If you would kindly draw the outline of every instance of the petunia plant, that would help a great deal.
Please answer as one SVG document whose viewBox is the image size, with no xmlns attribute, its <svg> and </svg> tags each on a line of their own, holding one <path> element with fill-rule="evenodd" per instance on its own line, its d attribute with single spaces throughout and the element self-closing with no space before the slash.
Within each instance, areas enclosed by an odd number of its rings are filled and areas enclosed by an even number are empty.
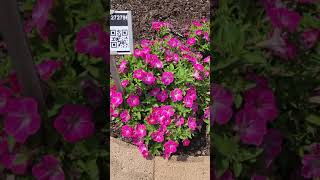
<svg viewBox="0 0 320 180">
<path fill-rule="evenodd" d="M 208 133 L 210 129 L 209 122 L 210 85 L 209 70 L 210 65 L 209 32 L 209 23 L 205 18 L 198 21 L 193 21 L 190 27 L 190 31 L 183 35 L 179 35 L 172 33 L 170 24 L 165 22 L 152 22 L 152 29 L 157 32 L 157 36 L 150 39 L 144 39 L 137 45 L 133 55 L 124 56 L 118 60 L 118 69 L 123 89 L 123 93 L 117 91 L 115 85 L 111 85 L 110 94 L 111 101 L 110 108 L 110 114 L 112 118 L 112 127 L 114 131 L 118 131 L 120 136 L 124 139 L 136 145 L 141 153 L 146 158 L 153 156 L 161 156 L 168 158 L 177 151 L 180 146 L 191 146 L 190 139 L 200 135 L 202 130 Z"/>
<path fill-rule="evenodd" d="M 247 1 L 226 0 L 228 1 L 219 1 L 219 8 L 212 19 L 213 45 L 215 52 L 215 60 L 211 64 L 213 82 L 211 96 L 213 100 L 212 109 L 212 154 L 214 161 L 212 171 L 214 178 L 221 179 L 296 179 L 316 179 L 320 177 L 319 134 L 320 119 L 319 114 L 319 76 L 320 44 L 319 1 L 315 0 L 304 1 L 270 0 Z"/>
<path fill-rule="evenodd" d="M 105 87 L 106 63 L 108 59 L 108 35 L 105 23 L 107 8 L 107 3 L 99 0 L 81 1 L 68 0 L 64 1 L 54 0 L 27 0 L 22 2 L 20 8 L 24 25 L 24 29 L 35 65 L 34 67 L 38 74 L 46 104 L 46 110 L 40 110 L 38 102 L 31 97 L 23 97 L 21 82 L 13 68 L 11 58 L 7 53 L 6 47 L 0 36 L 1 51 L 0 72 L 0 179 L 4 179 L 9 175 L 15 175 L 16 179 L 26 180 L 31 179 L 55 179 L 59 180 L 70 179 L 102 179 L 107 177 L 106 171 L 108 158 L 107 149 L 107 117 L 105 112 L 106 98 L 104 93 Z"/>
</svg>

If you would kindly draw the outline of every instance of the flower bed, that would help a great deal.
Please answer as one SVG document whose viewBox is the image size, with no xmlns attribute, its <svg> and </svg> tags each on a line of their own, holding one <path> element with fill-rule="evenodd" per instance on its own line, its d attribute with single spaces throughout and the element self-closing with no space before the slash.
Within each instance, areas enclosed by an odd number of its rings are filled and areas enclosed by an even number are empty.
<svg viewBox="0 0 320 180">
<path fill-rule="evenodd" d="M 212 135 L 213 144 L 214 168 L 211 173 L 219 179 L 308 179 L 320 177 L 319 128 L 320 123 L 318 94 L 314 94 L 320 82 L 319 76 L 320 44 L 318 43 L 320 34 L 319 13 L 319 6 L 318 1 L 284 1 L 279 0 L 273 1 L 265 0 L 243 3 L 232 0 L 230 1 L 219 1 L 219 8 L 213 20 L 214 47 L 217 51 L 216 60 L 212 64 L 214 82 L 212 94 L 214 100 L 213 109 L 213 131 Z"/>
<path fill-rule="evenodd" d="M 172 34 L 170 24 L 163 22 L 156 22 L 152 23 L 152 29 L 158 32 L 156 38 L 149 40 L 143 40 L 137 45 L 133 55 L 127 56 L 120 60 L 118 69 L 120 74 L 121 83 L 124 91 L 123 93 L 117 91 L 115 85 L 111 86 L 110 92 L 111 102 L 110 110 L 112 118 L 112 129 L 116 132 L 123 138 L 138 146 L 141 153 L 145 158 L 156 155 L 162 155 L 166 158 L 169 158 L 171 154 L 176 153 L 179 146 L 192 146 L 191 139 L 200 135 L 204 136 L 210 131 L 209 120 L 209 111 L 208 106 L 210 101 L 209 92 L 209 64 L 210 60 L 209 47 L 209 26 L 207 20 L 203 19 L 199 21 L 193 21 L 188 34 L 179 36 Z"/>
<path fill-rule="evenodd" d="M 16 179 L 87 179 L 102 179 L 107 176 L 106 171 L 108 158 L 107 153 L 106 121 L 107 117 L 105 113 L 103 90 L 103 83 L 105 79 L 106 66 L 104 61 L 109 57 L 108 50 L 107 34 L 104 29 L 105 15 L 106 9 L 100 1 L 78 1 L 68 0 L 64 1 L 42 0 L 25 0 L 19 9 L 23 11 L 24 27 L 30 49 L 41 84 L 46 106 L 42 111 L 38 106 L 38 102 L 31 97 L 23 97 L 23 86 L 14 69 L 11 57 L 7 54 L 8 50 L 5 43 L 0 38 L 0 54 L 4 59 L 0 63 L 0 179 L 4 179 L 8 174 L 15 174 Z"/>
</svg>

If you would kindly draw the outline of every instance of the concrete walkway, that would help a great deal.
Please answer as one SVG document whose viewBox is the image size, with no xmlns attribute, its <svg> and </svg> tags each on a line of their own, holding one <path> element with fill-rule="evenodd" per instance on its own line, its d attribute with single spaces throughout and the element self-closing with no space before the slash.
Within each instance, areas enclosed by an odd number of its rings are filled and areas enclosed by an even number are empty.
<svg viewBox="0 0 320 180">
<path fill-rule="evenodd" d="M 210 179 L 210 156 L 192 157 L 183 158 L 176 156 L 172 156 L 170 160 L 166 160 L 162 157 L 156 157 L 151 160 L 147 160 L 142 157 L 137 148 L 137 147 L 114 138 L 110 137 L 110 142 L 111 174 L 111 180 L 178 180 L 206 180 Z"/>
</svg>

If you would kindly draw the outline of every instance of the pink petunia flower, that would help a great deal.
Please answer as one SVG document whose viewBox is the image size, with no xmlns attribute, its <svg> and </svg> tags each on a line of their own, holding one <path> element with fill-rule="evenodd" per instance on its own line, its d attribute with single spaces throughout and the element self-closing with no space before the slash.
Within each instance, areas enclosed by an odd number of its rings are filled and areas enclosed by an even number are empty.
<svg viewBox="0 0 320 180">
<path fill-rule="evenodd" d="M 252 110 L 256 111 L 257 114 L 259 119 L 257 120 L 266 121 L 271 121 L 275 119 L 278 115 L 278 110 L 276 106 L 276 100 L 272 90 L 268 88 L 264 87 L 261 87 L 257 86 L 246 91 L 244 96 L 245 102 L 244 107 Z"/>
<path fill-rule="evenodd" d="M 170 27 L 170 24 L 165 22 L 152 22 L 152 29 L 157 30 L 155 31 L 160 31 L 162 27 Z"/>
<path fill-rule="evenodd" d="M 82 140 L 89 137 L 90 136 L 94 133 L 94 124 L 92 118 L 92 113 L 91 109 L 83 105 L 71 104 L 68 104 L 64 105 L 60 113 L 56 118 L 54 122 L 54 126 L 56 130 L 60 133 L 67 142 L 74 143 Z"/>
<path fill-rule="evenodd" d="M 228 169 L 229 170 L 227 170 L 220 176 L 219 180 L 235 180 L 235 179 L 234 175 L 232 171 Z"/>
<path fill-rule="evenodd" d="M 176 120 L 176 125 L 177 127 L 181 127 L 184 123 L 184 121 L 185 121 L 183 117 L 178 117 Z"/>
<path fill-rule="evenodd" d="M 124 88 L 128 86 L 130 82 L 128 81 L 130 80 L 125 79 L 127 80 L 123 80 L 121 83 L 121 86 Z"/>
<path fill-rule="evenodd" d="M 175 48 L 179 46 L 181 43 L 177 38 L 172 38 L 168 41 L 168 45 L 172 48 Z"/>
<path fill-rule="evenodd" d="M 194 38 L 188 38 L 187 40 L 187 44 L 190 46 L 194 46 L 192 45 L 196 44 L 196 39 Z"/>
<path fill-rule="evenodd" d="M 171 84 L 174 80 L 174 73 L 170 72 L 163 72 L 162 75 L 161 80 L 163 83 L 163 84 L 167 86 Z"/>
<path fill-rule="evenodd" d="M 292 11 L 286 8 L 271 8 L 267 13 L 271 21 L 272 25 L 276 28 L 284 29 L 289 31 L 291 32 L 295 32 L 297 29 L 300 23 L 301 17 L 298 12 Z"/>
<path fill-rule="evenodd" d="M 121 127 L 121 133 L 122 137 L 129 138 L 131 138 L 133 135 L 134 129 L 131 127 L 127 125 L 125 125 Z"/>
<path fill-rule="evenodd" d="M 310 48 L 314 47 L 319 40 L 320 36 L 320 30 L 316 29 L 310 29 L 302 33 L 302 40 L 303 44 L 306 49 L 310 49 Z"/>
<path fill-rule="evenodd" d="M 181 89 L 177 88 L 176 88 L 170 92 L 170 96 L 173 102 L 181 101 L 183 98 L 183 91 Z"/>
<path fill-rule="evenodd" d="M 47 40 L 50 33 L 54 31 L 54 25 L 48 21 L 49 17 L 49 14 L 54 5 L 54 1 L 52 0 L 37 0 L 37 2 L 32 11 L 31 19 L 27 20 L 26 25 L 25 24 L 26 29 L 25 29 L 27 33 L 31 31 L 31 30 L 34 26 L 36 27 L 39 34 L 43 39 Z"/>
<path fill-rule="evenodd" d="M 103 57 L 105 51 L 108 51 L 107 45 L 107 41 L 108 37 L 107 38 L 107 33 L 104 32 L 101 24 L 95 23 L 91 23 L 81 28 L 79 32 L 77 34 L 75 45 L 76 46 L 76 50 L 78 53 L 87 54 L 91 55 L 91 56 L 96 58 L 101 57 Z"/>
<path fill-rule="evenodd" d="M 62 61 L 48 60 L 49 59 L 45 60 L 40 64 L 37 65 L 37 68 L 41 78 L 46 81 L 49 80 L 52 75 L 60 68 L 61 68 L 62 64 Z"/>
<path fill-rule="evenodd" d="M 8 169 L 15 174 L 20 175 L 24 175 L 26 172 L 28 167 L 29 161 L 25 154 L 18 152 L 14 152 L 14 151 L 2 155 L 1 159 L 0 159 L 3 166 L 7 169 Z"/>
<path fill-rule="evenodd" d="M 201 23 L 198 21 L 192 21 L 192 24 L 197 27 L 202 27 L 203 26 L 202 23 Z"/>
<path fill-rule="evenodd" d="M 231 118 L 233 113 L 232 107 L 233 103 L 233 97 L 232 93 L 223 87 L 219 85 L 216 84 L 212 86 L 212 90 L 211 95 L 213 99 L 213 106 L 212 110 L 213 114 L 212 121 L 214 121 L 222 125 L 228 123 L 228 122 Z"/>
<path fill-rule="evenodd" d="M 183 146 L 189 146 L 190 142 L 190 140 L 188 139 L 184 139 L 183 142 Z"/>
<path fill-rule="evenodd" d="M 246 144 L 250 144 L 258 146 L 263 142 L 264 137 L 267 132 L 266 126 L 266 122 L 257 119 L 259 118 L 259 117 L 256 112 L 251 110 L 252 109 L 243 109 L 237 113 L 236 116 L 236 125 L 235 129 L 237 130 L 240 135 L 240 138 L 242 142 Z"/>
<path fill-rule="evenodd" d="M 158 88 L 155 88 L 150 91 L 150 95 L 156 97 L 159 92 L 160 92 L 160 88 L 156 87 Z"/>
<path fill-rule="evenodd" d="M 135 128 L 134 133 L 135 137 L 140 138 L 141 138 L 145 137 L 147 133 L 146 126 L 143 124 L 138 124 Z"/>
<path fill-rule="evenodd" d="M 315 143 L 311 145 L 311 151 L 307 154 L 304 155 L 302 161 L 302 166 L 303 164 L 301 171 L 303 177 L 308 178 L 316 178 L 320 177 L 320 168 L 319 163 L 320 165 L 320 144 L 316 143 Z"/>
<path fill-rule="evenodd" d="M 193 97 L 187 94 L 183 99 L 184 106 L 188 108 L 192 108 L 193 107 L 194 99 L 195 98 L 191 98 Z"/>
<path fill-rule="evenodd" d="M 143 78 L 142 76 L 142 80 L 145 84 L 150 85 L 151 85 L 155 84 L 156 80 L 156 78 L 153 74 L 152 72 L 145 72 Z"/>
<path fill-rule="evenodd" d="M 204 70 L 204 66 L 203 65 L 199 63 L 194 63 L 196 64 L 193 64 L 195 70 L 203 72 Z"/>
<path fill-rule="evenodd" d="M 143 79 L 145 71 L 142 69 L 136 69 L 138 70 L 134 70 L 133 75 L 134 78 L 141 80 Z"/>
<path fill-rule="evenodd" d="M 177 147 L 180 145 L 178 143 L 172 140 L 168 140 L 165 144 L 164 142 L 164 156 L 165 158 L 169 158 L 169 157 L 171 154 L 176 152 L 177 151 Z"/>
<path fill-rule="evenodd" d="M 111 103 L 115 108 L 122 104 L 123 100 L 123 98 L 121 92 L 112 92 L 111 90 L 110 95 L 111 100 L 110 101 Z"/>
<path fill-rule="evenodd" d="M 197 126 L 196 121 L 196 119 L 192 117 L 189 117 L 188 119 L 188 123 L 187 121 L 189 129 L 194 130 L 195 130 Z"/>
<path fill-rule="evenodd" d="M 165 90 L 160 91 L 157 95 L 156 98 L 156 99 L 161 102 L 165 102 L 168 97 L 167 91 Z"/>
<path fill-rule="evenodd" d="M 63 180 L 65 179 L 65 175 L 63 170 L 60 165 L 60 163 L 58 159 L 52 155 L 46 155 L 42 157 L 42 161 L 37 164 L 33 166 L 32 171 L 32 175 L 38 180 L 45 180 L 49 179 L 59 180 Z"/>
<path fill-rule="evenodd" d="M 131 117 L 128 111 L 129 110 L 125 110 L 121 112 L 120 117 L 123 122 L 127 123 L 130 119 Z"/>
<path fill-rule="evenodd" d="M 139 151 L 143 156 L 145 158 L 149 157 L 149 152 L 147 146 L 144 144 L 143 144 L 138 147 Z"/>
<path fill-rule="evenodd" d="M 157 132 L 153 132 L 151 135 L 151 137 L 155 142 L 159 142 L 160 143 L 164 141 L 164 135 L 163 131 L 155 131 Z"/>
<path fill-rule="evenodd" d="M 5 111 L 6 113 L 4 121 L 4 129 L 6 133 L 14 137 L 16 141 L 20 143 L 24 143 L 29 136 L 35 134 L 38 130 L 40 127 L 40 120 L 41 122 L 40 116 L 38 112 L 38 108 L 37 103 L 34 99 L 30 98 L 21 98 L 19 99 L 12 99 L 8 101 L 7 106 Z"/>
<path fill-rule="evenodd" d="M 119 68 L 118 69 L 119 73 L 125 73 L 127 68 L 127 62 L 124 58 L 120 63 Z"/>
<path fill-rule="evenodd" d="M 130 107 L 134 107 L 139 105 L 140 103 L 139 96 L 132 94 L 130 95 L 129 96 L 127 100 L 127 102 Z"/>
<path fill-rule="evenodd" d="M 5 112 L 7 105 L 7 104 L 9 100 L 13 95 L 13 92 L 12 94 L 11 90 L 4 86 L 0 86 L 0 114 L 3 114 Z"/>
<path fill-rule="evenodd" d="M 202 35 L 202 30 L 197 30 L 196 29 L 195 34 L 198 36 Z"/>
<path fill-rule="evenodd" d="M 210 56 L 208 56 L 202 61 L 205 63 L 209 63 L 210 61 Z"/>
</svg>

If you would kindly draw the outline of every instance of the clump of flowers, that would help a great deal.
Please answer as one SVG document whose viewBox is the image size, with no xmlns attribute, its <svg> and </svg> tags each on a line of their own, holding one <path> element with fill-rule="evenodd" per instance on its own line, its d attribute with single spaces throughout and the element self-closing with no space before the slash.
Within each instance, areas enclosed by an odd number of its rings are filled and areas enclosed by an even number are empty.
<svg viewBox="0 0 320 180">
<path fill-rule="evenodd" d="M 152 155 L 161 155 L 165 158 L 168 158 L 178 150 L 179 146 L 191 146 L 190 140 L 195 136 L 199 135 L 200 129 L 209 131 L 209 117 L 204 114 L 209 105 L 209 66 L 210 62 L 209 43 L 209 38 L 206 36 L 209 32 L 209 23 L 205 20 L 200 20 L 193 23 L 190 27 L 190 32 L 183 38 L 173 35 L 170 30 L 171 25 L 164 22 L 156 22 L 152 23 L 152 29 L 158 32 L 158 37 L 149 40 L 144 39 L 136 47 L 132 56 L 125 56 L 123 60 L 119 61 L 118 69 L 122 83 L 123 93 L 117 91 L 113 84 L 110 91 L 112 119 L 118 126 L 121 130 L 121 137 L 130 141 L 137 146 L 142 155 L 146 158 Z"/>
</svg>

